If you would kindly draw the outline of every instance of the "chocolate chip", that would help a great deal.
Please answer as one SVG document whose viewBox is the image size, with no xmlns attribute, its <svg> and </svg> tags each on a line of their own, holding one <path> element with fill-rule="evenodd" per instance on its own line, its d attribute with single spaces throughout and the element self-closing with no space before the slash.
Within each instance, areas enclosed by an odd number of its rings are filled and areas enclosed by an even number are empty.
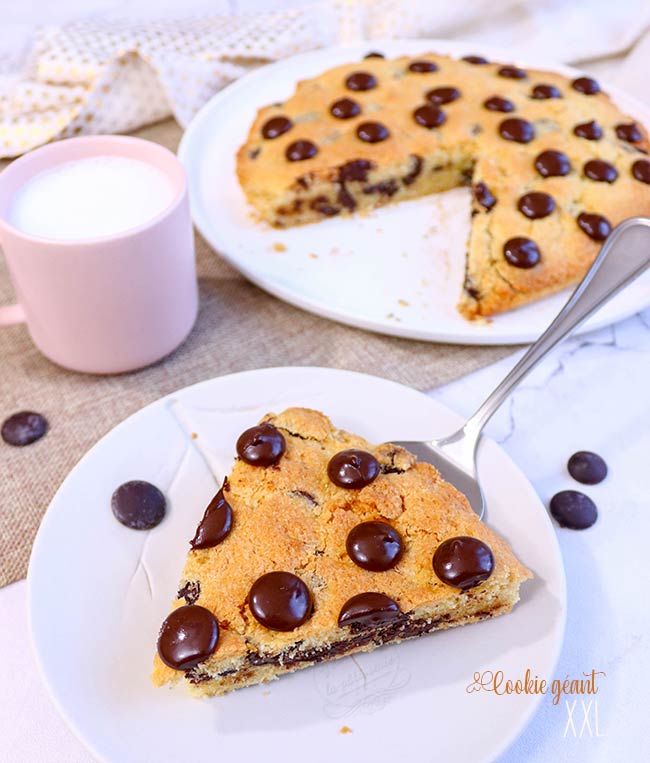
<svg viewBox="0 0 650 763">
<path fill-rule="evenodd" d="M 359 629 L 373 627 L 386 623 L 399 617 L 401 613 L 400 609 L 395 601 L 382 593 L 374 592 L 366 592 L 354 596 L 347 600 L 341 609 L 338 619 L 339 627 L 353 626 Z"/>
<path fill-rule="evenodd" d="M 253 160 L 257 159 L 261 152 L 261 148 L 259 147 L 255 147 L 249 151 L 249 157 L 252 161 Z"/>
<path fill-rule="evenodd" d="M 348 76 L 345 82 L 348 89 L 355 91 L 366 91 L 372 89 L 377 86 L 377 81 L 373 74 L 360 71 L 361 72 L 356 72 Z"/>
<path fill-rule="evenodd" d="M 416 123 L 426 128 L 430 129 L 442 125 L 446 120 L 446 116 L 443 111 L 439 107 L 432 104 L 426 104 L 419 107 L 413 112 L 413 117 Z"/>
<path fill-rule="evenodd" d="M 269 139 L 274 139 L 287 132 L 292 128 L 293 124 L 289 118 L 282 116 L 276 116 L 266 121 L 263 126 L 261 131 L 264 138 Z"/>
<path fill-rule="evenodd" d="M 366 181 L 368 173 L 375 166 L 373 162 L 365 159 L 358 159 L 350 161 L 339 167 L 338 176 L 339 181 L 343 182 L 358 181 Z"/>
<path fill-rule="evenodd" d="M 586 177 L 598 182 L 603 182 L 612 183 L 618 178 L 618 173 L 615 167 L 611 164 L 603 160 L 595 159 L 585 163 L 583 170 Z"/>
<path fill-rule="evenodd" d="M 337 201 L 344 207 L 349 210 L 354 210 L 358 204 L 355 199 L 350 193 L 347 189 L 344 183 L 341 183 L 337 194 Z"/>
<path fill-rule="evenodd" d="M 209 504 L 190 544 L 193 549 L 204 549 L 216 546 L 229 534 L 232 528 L 233 516 L 232 508 L 225 498 L 223 489 L 227 484 L 227 479 Z"/>
<path fill-rule="evenodd" d="M 435 88 L 427 92 L 425 97 L 434 105 L 440 105 L 452 102 L 460 98 L 461 93 L 456 87 L 449 86 Z"/>
<path fill-rule="evenodd" d="M 541 256 L 538 246 L 530 239 L 523 237 L 515 237 L 510 239 L 505 243 L 503 248 L 504 256 L 508 263 L 515 267 L 526 269 L 532 268 L 540 262 Z"/>
<path fill-rule="evenodd" d="M 274 571 L 263 575 L 254 582 L 249 592 L 248 601 L 249 607 L 255 619 L 268 629 L 280 631 L 291 631 L 303 624 L 310 617 L 313 607 L 312 595 L 306 584 L 297 576 L 289 572 L 281 571 Z"/>
<path fill-rule="evenodd" d="M 532 99 L 547 99 L 562 98 L 562 93 L 556 86 L 547 84 L 538 84 L 533 87 L 531 95 Z"/>
<path fill-rule="evenodd" d="M 527 143 L 533 140 L 535 133 L 533 125 L 526 120 L 519 118 L 509 118 L 502 121 L 499 126 L 499 132 L 502 137 L 507 140 L 522 143 Z"/>
<path fill-rule="evenodd" d="M 515 107 L 512 101 L 500 96 L 492 96 L 484 101 L 483 105 L 487 110 L 500 112 L 509 113 L 515 110 Z"/>
<path fill-rule="evenodd" d="M 477 586 L 489 578 L 494 568 L 494 559 L 491 549 L 482 541 L 476 538 L 468 536 L 460 536 L 446 539 L 436 550 L 433 557 L 433 568 L 436 575 L 440 580 L 448 585 L 464 590 Z"/>
<path fill-rule="evenodd" d="M 467 55 L 463 56 L 461 60 L 474 65 L 483 65 L 488 63 L 487 59 L 481 56 L 477 55 Z"/>
<path fill-rule="evenodd" d="M 378 122 L 364 122 L 357 127 L 356 133 L 359 138 L 365 142 L 374 143 L 380 142 L 387 139 L 390 135 L 389 130 L 382 124 Z"/>
<path fill-rule="evenodd" d="M 383 53 L 375 51 L 371 51 L 364 56 L 364 59 L 369 59 L 376 58 L 383 59 L 386 57 Z"/>
<path fill-rule="evenodd" d="M 481 181 L 474 185 L 473 194 L 476 201 L 487 210 L 491 210 L 496 204 L 497 200 L 491 192 L 487 185 Z"/>
<path fill-rule="evenodd" d="M 7 444 L 18 447 L 22 447 L 34 443 L 45 435 L 48 429 L 48 422 L 46 418 L 37 412 L 29 411 L 20 411 L 8 417 L 2 424 L 1 433 L 2 438 Z"/>
<path fill-rule="evenodd" d="M 317 146 L 309 140 L 298 140 L 291 143 L 287 148 L 285 152 L 286 158 L 290 161 L 303 161 L 314 157 L 318 152 Z"/>
<path fill-rule="evenodd" d="M 576 125 L 573 131 L 576 136 L 589 140 L 599 140 L 603 135 L 602 129 L 594 119 L 592 121 Z"/>
<path fill-rule="evenodd" d="M 565 490 L 554 495 L 550 502 L 550 511 L 560 526 L 572 529 L 585 529 L 593 525 L 597 519 L 597 508 L 594 502 L 586 495 L 578 491 L 570 490 Z"/>
<path fill-rule="evenodd" d="M 548 194 L 541 192 L 531 192 L 520 197 L 517 206 L 520 212 L 527 217 L 531 219 L 541 219 L 551 214 L 555 208 L 555 203 L 553 198 Z"/>
<path fill-rule="evenodd" d="M 577 222 L 582 231 L 595 241 L 602 241 L 606 239 L 612 230 L 612 226 L 606 218 L 598 214 L 589 213 L 583 212 L 578 215 Z"/>
<path fill-rule="evenodd" d="M 603 481 L 606 477 L 608 473 L 607 465 L 603 458 L 595 453 L 587 451 L 578 451 L 570 457 L 567 467 L 570 475 L 577 481 L 583 484 L 594 485 Z"/>
<path fill-rule="evenodd" d="M 416 60 L 411 63 L 408 68 L 410 72 L 417 73 L 427 73 L 434 72 L 438 70 L 437 64 L 431 61 L 423 60 Z"/>
<path fill-rule="evenodd" d="M 411 185 L 418 177 L 421 173 L 423 166 L 423 160 L 421 156 L 412 153 L 409 158 L 410 160 L 410 167 L 408 173 L 402 177 L 403 184 L 407 186 Z"/>
<path fill-rule="evenodd" d="M 219 627 L 216 619 L 210 611 L 200 605 L 184 605 L 174 610 L 163 622 L 158 639 L 158 653 L 162 661 L 168 666 L 176 670 L 187 670 L 196 666 L 210 657 L 215 651 L 219 636 Z"/>
<path fill-rule="evenodd" d="M 398 531 L 390 525 L 381 521 L 367 521 L 357 525 L 349 532 L 346 542 L 346 551 L 353 562 L 364 569 L 376 572 L 388 570 L 395 566 L 403 555 L 404 549 L 402 538 Z"/>
<path fill-rule="evenodd" d="M 327 197 L 323 195 L 319 195 L 309 203 L 310 208 L 327 217 L 335 216 L 340 213 L 340 208 L 330 203 Z"/>
<path fill-rule="evenodd" d="M 650 185 L 650 161 L 642 159 L 638 159 L 632 166 L 632 174 L 637 180 Z"/>
<path fill-rule="evenodd" d="M 148 530 L 158 525 L 165 516 L 166 508 L 166 499 L 162 492 L 155 486 L 149 482 L 138 480 L 134 480 L 121 484 L 113 493 L 111 499 L 111 510 L 118 521 L 127 527 L 138 530 Z"/>
<path fill-rule="evenodd" d="M 518 79 L 523 79 L 528 76 L 526 71 L 522 69 L 511 65 L 501 67 L 498 71 L 498 75 L 505 78 Z"/>
<path fill-rule="evenodd" d="M 545 150 L 536 157 L 534 164 L 537 171 L 542 177 L 561 176 L 567 175 L 571 170 L 571 164 L 569 159 L 564 153 L 554 150 Z"/>
<path fill-rule="evenodd" d="M 372 185 L 363 187 L 363 194 L 378 194 L 391 197 L 393 195 L 399 190 L 399 184 L 397 180 L 393 178 Z"/>
<path fill-rule="evenodd" d="M 267 421 L 248 429 L 240 435 L 237 441 L 236 448 L 238 454 L 241 459 L 250 465 L 267 467 L 276 464 L 285 452 L 286 446 L 285 439 L 279 430 Z"/>
<path fill-rule="evenodd" d="M 357 449 L 348 449 L 339 452 L 332 457 L 328 465 L 328 474 L 330 481 L 339 487 L 358 490 L 372 483 L 380 472 L 380 467 L 376 458 L 369 452 Z"/>
<path fill-rule="evenodd" d="M 349 98 L 343 98 L 334 102 L 330 107 L 330 112 L 336 119 L 347 119 L 355 117 L 361 113 L 361 107 L 357 102 Z"/>
<path fill-rule="evenodd" d="M 195 604 L 199 597 L 201 592 L 201 586 L 199 581 L 187 581 L 179 590 L 177 594 L 177 599 L 185 599 L 186 604 L 191 605 Z"/>
<path fill-rule="evenodd" d="M 615 130 L 617 137 L 622 140 L 628 142 L 633 143 L 641 141 L 643 138 L 643 134 L 636 123 L 631 123 L 627 124 L 620 124 L 616 125 Z"/>
<path fill-rule="evenodd" d="M 592 95 L 600 92 L 600 87 L 597 81 L 589 77 L 581 77 L 576 79 L 571 83 L 573 88 L 577 91 L 586 95 Z"/>
</svg>

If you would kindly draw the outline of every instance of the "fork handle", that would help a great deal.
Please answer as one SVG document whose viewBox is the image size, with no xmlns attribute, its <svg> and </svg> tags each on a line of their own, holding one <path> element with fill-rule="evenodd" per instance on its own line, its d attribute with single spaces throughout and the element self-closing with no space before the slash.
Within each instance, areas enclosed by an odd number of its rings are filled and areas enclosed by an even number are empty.
<svg viewBox="0 0 650 763">
<path fill-rule="evenodd" d="M 464 439 L 477 443 L 484 426 L 518 383 L 577 326 L 617 293 L 642 273 L 650 264 L 650 218 L 637 217 L 628 219 L 617 226 L 608 237 L 590 268 L 567 302 L 546 330 L 531 347 L 473 415 L 468 420 L 461 431 Z"/>
</svg>

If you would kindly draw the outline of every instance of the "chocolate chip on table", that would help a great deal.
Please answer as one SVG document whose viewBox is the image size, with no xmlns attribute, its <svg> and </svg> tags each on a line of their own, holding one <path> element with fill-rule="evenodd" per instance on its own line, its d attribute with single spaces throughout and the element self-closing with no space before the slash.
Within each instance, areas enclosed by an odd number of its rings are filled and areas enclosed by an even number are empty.
<svg viewBox="0 0 650 763">
<path fill-rule="evenodd" d="M 237 440 L 236 447 L 237 455 L 249 465 L 267 467 L 276 464 L 285 452 L 286 442 L 281 432 L 274 426 L 268 422 L 264 422 L 244 431 Z"/>
<path fill-rule="evenodd" d="M 528 269 L 537 265 L 541 259 L 541 253 L 536 243 L 528 238 L 522 237 L 515 237 L 508 240 L 504 245 L 503 250 L 506 261 L 512 266 L 524 269 Z"/>
<path fill-rule="evenodd" d="M 461 93 L 458 89 L 452 86 L 445 86 L 441 87 L 438 87 L 431 90 L 426 93 L 426 99 L 435 105 L 440 105 L 450 103 L 460 98 Z"/>
<path fill-rule="evenodd" d="M 365 181 L 370 170 L 374 168 L 374 163 L 369 160 L 363 159 L 358 159 L 356 160 L 352 160 L 344 164 L 339 167 L 338 178 L 340 182 L 361 181 Z"/>
<path fill-rule="evenodd" d="M 297 576 L 291 573 L 283 571 L 274 571 L 264 574 L 254 582 L 249 592 L 248 601 L 249 607 L 256 620 L 269 629 L 280 631 L 291 631 L 303 624 L 310 617 L 313 607 L 312 595 L 306 584 Z"/>
<path fill-rule="evenodd" d="M 606 218 L 598 214 L 582 212 L 577 219 L 578 225 L 584 233 L 594 240 L 599 241 L 605 240 L 612 230 L 612 226 Z"/>
<path fill-rule="evenodd" d="M 571 456 L 568 462 L 567 467 L 570 475 L 577 481 L 583 484 L 594 485 L 603 481 L 606 477 L 608 473 L 607 465 L 603 458 L 597 454 L 589 451 L 578 451 Z"/>
<path fill-rule="evenodd" d="M 354 596 L 347 600 L 342 607 L 338 619 L 339 627 L 351 626 L 356 629 L 375 627 L 398 618 L 401 614 L 400 608 L 394 600 L 379 592 L 366 592 Z"/>
<path fill-rule="evenodd" d="M 390 569 L 398 563 L 404 553 L 404 545 L 400 533 L 388 523 L 380 521 L 366 521 L 357 525 L 349 532 L 346 542 L 346 550 L 351 560 L 358 566 L 370 571 L 378 572 Z"/>
<path fill-rule="evenodd" d="M 224 489 L 228 484 L 227 479 L 209 504 L 190 544 L 193 549 L 204 549 L 216 546 L 228 535 L 232 528 L 233 516 L 232 508 L 225 498 Z"/>
<path fill-rule="evenodd" d="M 390 136 L 389 130 L 382 124 L 378 122 L 364 122 L 357 127 L 356 133 L 358 138 L 366 142 L 375 143 L 385 140 Z"/>
<path fill-rule="evenodd" d="M 594 159 L 586 162 L 583 169 L 585 176 L 597 182 L 603 182 L 612 183 L 618 178 L 618 173 L 615 167 L 610 163 L 606 161 L 598 159 Z"/>
<path fill-rule="evenodd" d="M 481 181 L 474 185 L 473 194 L 476 201 L 487 210 L 491 210 L 496 204 L 497 200 L 491 192 L 487 185 Z"/>
<path fill-rule="evenodd" d="M 518 67 L 510 65 L 503 66 L 497 71 L 498 75 L 505 78 L 516 79 L 524 79 L 528 76 L 526 71 Z"/>
<path fill-rule="evenodd" d="M 563 176 L 567 175 L 571 170 L 571 164 L 569 159 L 564 153 L 554 150 L 547 150 L 540 153 L 536 158 L 534 164 L 537 171 L 542 177 Z"/>
<path fill-rule="evenodd" d="M 643 138 L 643 134 L 636 123 L 623 124 L 623 123 L 616 125 L 615 130 L 617 137 L 622 140 L 628 142 L 633 143 L 641 141 Z"/>
<path fill-rule="evenodd" d="M 36 412 L 30 411 L 20 411 L 10 416 L 3 422 L 1 430 L 1 435 L 4 442 L 12 446 L 21 447 L 29 445 L 35 442 L 44 436 L 48 430 L 48 421 L 44 416 Z"/>
<path fill-rule="evenodd" d="M 477 55 L 467 55 L 463 56 L 461 60 L 474 65 L 483 65 L 488 63 L 487 59 L 481 56 Z"/>
<path fill-rule="evenodd" d="M 358 449 L 346 449 L 334 455 L 328 463 L 328 477 L 332 483 L 342 488 L 358 490 L 372 483 L 380 473 L 380 465 L 376 458 L 369 452 Z"/>
<path fill-rule="evenodd" d="M 638 159 L 632 166 L 632 174 L 634 178 L 646 184 L 650 184 L 650 161 L 643 159 Z"/>
<path fill-rule="evenodd" d="M 531 219 L 541 219 L 551 214 L 555 208 L 555 203 L 553 198 L 548 194 L 541 192 L 531 192 L 520 197 L 517 206 L 520 212 L 527 217 Z"/>
<path fill-rule="evenodd" d="M 591 526 L 596 522 L 598 513 L 596 505 L 591 498 L 581 492 L 572 490 L 565 490 L 554 495 L 550 502 L 550 512 L 560 526 L 572 529 L 585 529 Z"/>
<path fill-rule="evenodd" d="M 600 92 L 600 87 L 597 81 L 589 77 L 581 77 L 574 80 L 571 84 L 574 90 L 586 95 L 592 95 Z"/>
<path fill-rule="evenodd" d="M 127 527 L 137 530 L 148 530 L 158 525 L 164 517 L 166 512 L 166 500 L 164 494 L 155 486 L 148 482 L 140 480 L 133 480 L 122 484 L 113 492 L 111 500 L 111 510 L 118 521 Z"/>
<path fill-rule="evenodd" d="M 531 95 L 532 98 L 540 100 L 547 99 L 562 98 L 562 93 L 556 86 L 548 84 L 538 84 L 533 87 Z"/>
<path fill-rule="evenodd" d="M 491 96 L 484 101 L 483 105 L 487 110 L 505 113 L 509 113 L 515 110 L 515 106 L 510 100 L 500 96 Z"/>
<path fill-rule="evenodd" d="M 433 568 L 436 575 L 442 582 L 459 589 L 466 590 L 481 584 L 490 577 L 494 568 L 494 558 L 491 550 L 482 540 L 469 536 L 458 536 L 445 540 L 436 550 L 433 557 Z"/>
<path fill-rule="evenodd" d="M 364 59 L 369 59 L 376 58 L 383 59 L 386 57 L 383 53 L 375 51 L 372 51 L 365 54 Z"/>
<path fill-rule="evenodd" d="M 416 60 L 411 63 L 408 68 L 410 72 L 415 73 L 427 73 L 436 72 L 438 69 L 438 65 L 432 61 L 422 60 Z"/>
<path fill-rule="evenodd" d="M 290 161 L 303 161 L 314 157 L 318 152 L 317 146 L 312 142 L 308 140 L 298 140 L 291 143 L 287 148 L 285 152 L 286 158 Z"/>
<path fill-rule="evenodd" d="M 599 140 L 602 136 L 603 132 L 601 127 L 594 119 L 588 122 L 579 124 L 575 126 L 573 132 L 578 137 L 589 140 Z"/>
<path fill-rule="evenodd" d="M 529 143 L 535 136 L 535 131 L 533 125 L 525 119 L 515 118 L 504 119 L 499 126 L 499 132 L 502 138 L 511 141 L 522 143 Z"/>
<path fill-rule="evenodd" d="M 372 89 L 377 86 L 377 81 L 373 74 L 366 72 L 359 71 L 349 75 L 346 79 L 345 83 L 347 88 L 354 91 L 366 91 Z"/>
<path fill-rule="evenodd" d="M 219 636 L 219 627 L 216 619 L 210 611 L 199 605 L 184 605 L 174 610 L 163 622 L 158 639 L 158 653 L 162 661 L 168 666 L 176 670 L 187 670 L 196 666 L 210 657 L 215 651 Z"/>
<path fill-rule="evenodd" d="M 287 132 L 292 128 L 293 124 L 289 118 L 282 116 L 276 116 L 266 121 L 263 126 L 261 131 L 264 138 L 269 139 L 274 139 Z"/>
<path fill-rule="evenodd" d="M 336 119 L 347 119 L 355 117 L 361 113 L 361 107 L 357 102 L 349 98 L 343 98 L 334 102 L 330 107 L 330 112 Z"/>
<path fill-rule="evenodd" d="M 438 106 L 431 104 L 426 104 L 419 107 L 413 112 L 414 121 L 421 126 L 430 129 L 441 126 L 446 120 L 446 116 L 442 110 Z"/>
</svg>

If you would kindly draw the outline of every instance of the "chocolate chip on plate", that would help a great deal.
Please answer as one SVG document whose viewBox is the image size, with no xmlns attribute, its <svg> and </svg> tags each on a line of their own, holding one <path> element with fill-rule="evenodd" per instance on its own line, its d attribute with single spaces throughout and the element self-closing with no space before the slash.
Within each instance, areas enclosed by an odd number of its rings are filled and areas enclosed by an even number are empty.
<svg viewBox="0 0 650 763">
<path fill-rule="evenodd" d="M 593 485 L 602 482 L 606 477 L 608 473 L 607 465 L 603 458 L 597 454 L 589 451 L 578 451 L 571 456 L 568 462 L 567 467 L 570 474 L 575 480 L 583 484 Z"/>
<path fill-rule="evenodd" d="M 502 66 L 498 71 L 498 75 L 505 78 L 516 79 L 523 79 L 528 76 L 526 71 L 518 67 L 511 65 Z"/>
<path fill-rule="evenodd" d="M 248 598 L 249 607 L 254 617 L 263 625 L 271 630 L 284 631 L 291 631 L 303 624 L 310 617 L 313 607 L 312 595 L 306 584 L 297 576 L 291 573 L 283 571 L 275 571 L 264 574 L 254 582 L 250 590 Z"/>
<path fill-rule="evenodd" d="M 637 124 L 633 122 L 633 123 L 624 124 L 624 123 L 616 125 L 615 130 L 617 137 L 622 140 L 628 142 L 633 143 L 641 141 L 643 137 L 643 134 Z"/>
<path fill-rule="evenodd" d="M 225 498 L 223 488 L 227 489 L 228 483 L 226 478 L 223 486 L 219 490 L 209 504 L 190 544 L 193 549 L 203 549 L 216 546 L 229 534 L 232 528 L 233 516 L 232 508 Z"/>
<path fill-rule="evenodd" d="M 209 658 L 215 651 L 219 636 L 219 627 L 216 619 L 210 611 L 199 605 L 184 605 L 174 610 L 163 622 L 158 639 L 158 653 L 162 661 L 168 666 L 176 670 L 188 670 Z"/>
<path fill-rule="evenodd" d="M 596 522 L 598 513 L 595 503 L 586 495 L 578 491 L 566 490 L 557 493 L 551 498 L 550 507 L 551 513 L 560 526 L 572 529 L 585 529 L 591 526 Z"/>
<path fill-rule="evenodd" d="M 348 76 L 345 82 L 348 89 L 355 91 L 366 91 L 372 89 L 377 86 L 377 81 L 373 74 L 360 71 L 361 72 L 356 72 Z"/>
<path fill-rule="evenodd" d="M 358 449 L 346 449 L 334 455 L 329 462 L 327 471 L 330 481 L 339 487 L 358 490 L 372 483 L 380 473 L 380 465 L 376 458 L 369 452 Z"/>
<path fill-rule="evenodd" d="M 591 238 L 596 241 L 602 241 L 606 239 L 612 229 L 610 222 L 604 217 L 598 214 L 582 212 L 577 218 L 577 222 L 582 231 Z"/>
<path fill-rule="evenodd" d="M 391 621 L 399 617 L 401 613 L 399 606 L 395 601 L 384 594 L 377 592 L 365 592 L 354 596 L 347 600 L 342 607 L 338 619 L 339 627 L 351 626 L 356 629 L 360 629 L 378 626 Z"/>
<path fill-rule="evenodd" d="M 506 261 L 512 266 L 524 269 L 532 268 L 540 262 L 541 258 L 540 250 L 535 242 L 525 237 L 515 237 L 508 240 L 504 245 L 503 250 Z"/>
<path fill-rule="evenodd" d="M 562 98 L 562 93 L 556 86 L 548 84 L 538 84 L 533 87 L 531 95 L 533 99 L 541 100 L 546 99 Z"/>
<path fill-rule="evenodd" d="M 571 164 L 569 159 L 564 153 L 554 150 L 547 150 L 540 153 L 536 158 L 534 164 L 537 171 L 542 177 L 561 176 L 567 175 L 571 170 Z"/>
<path fill-rule="evenodd" d="M 364 59 L 370 59 L 374 58 L 383 59 L 386 57 L 383 53 L 375 51 L 371 51 L 364 55 Z"/>
<path fill-rule="evenodd" d="M 491 96 L 484 101 L 483 105 L 487 110 L 492 111 L 507 113 L 514 111 L 515 107 L 512 101 L 500 96 Z"/>
<path fill-rule="evenodd" d="M 352 118 L 360 114 L 361 108 L 357 102 L 349 98 L 343 98 L 334 102 L 330 107 L 330 112 L 336 119 L 347 119 Z"/>
<path fill-rule="evenodd" d="M 436 550 L 433 557 L 433 566 L 435 574 L 440 580 L 448 585 L 464 590 L 477 586 L 489 578 L 494 568 L 494 558 L 491 550 L 482 540 L 469 536 L 458 536 L 445 540 Z"/>
<path fill-rule="evenodd" d="M 518 201 L 517 207 L 522 214 L 531 219 L 538 219 L 543 218 L 551 214 L 555 208 L 555 203 L 553 197 L 543 192 L 532 192 L 522 195 Z"/>
<path fill-rule="evenodd" d="M 571 83 L 573 88 L 578 92 L 588 95 L 596 94 L 600 92 L 600 87 L 597 81 L 589 77 L 581 77 L 576 79 Z"/>
<path fill-rule="evenodd" d="M 366 521 L 357 525 L 349 532 L 346 542 L 346 549 L 349 556 L 354 563 L 367 570 L 378 572 L 390 569 L 398 563 L 404 552 L 404 545 L 400 533 L 388 523 L 380 521 Z"/>
<path fill-rule="evenodd" d="M 606 161 L 598 159 L 594 159 L 586 162 L 583 169 L 585 176 L 597 182 L 603 182 L 612 183 L 618 178 L 618 173 L 615 167 L 610 163 Z"/>
<path fill-rule="evenodd" d="M 274 139 L 287 132 L 292 128 L 293 124 L 289 118 L 282 116 L 277 116 L 271 118 L 265 122 L 262 128 L 262 134 L 265 139 Z"/>
<path fill-rule="evenodd" d="M 426 95 L 427 100 L 436 105 L 440 105 L 450 103 L 460 98 L 461 93 L 456 87 L 450 86 L 444 86 L 435 88 L 427 92 Z"/>
<path fill-rule="evenodd" d="M 249 465 L 267 467 L 276 464 L 285 452 L 286 442 L 281 432 L 274 426 L 268 422 L 264 422 L 244 431 L 237 440 L 236 447 L 237 455 Z"/>
<path fill-rule="evenodd" d="M 650 161 L 643 159 L 638 159 L 632 166 L 632 173 L 633 177 L 643 183 L 650 184 Z"/>
<path fill-rule="evenodd" d="M 293 142 L 286 148 L 285 155 L 289 161 L 303 161 L 314 157 L 319 152 L 317 147 L 312 141 L 302 139 Z"/>
<path fill-rule="evenodd" d="M 442 110 L 438 106 L 431 104 L 426 104 L 419 107 L 413 112 L 413 117 L 416 123 L 426 128 L 431 129 L 442 125 L 446 120 L 446 116 Z"/>
<path fill-rule="evenodd" d="M 496 204 L 497 200 L 485 183 L 481 181 L 474 185 L 473 194 L 476 201 L 487 210 L 491 210 Z"/>
<path fill-rule="evenodd" d="M 482 56 L 476 55 L 467 55 L 463 56 L 461 60 L 474 65 L 483 65 L 488 63 L 488 60 Z"/>
<path fill-rule="evenodd" d="M 535 131 L 533 125 L 525 119 L 517 118 L 509 118 L 502 121 L 499 126 L 499 132 L 502 138 L 506 140 L 522 143 L 529 143 L 535 136 Z"/>
<path fill-rule="evenodd" d="M 8 417 L 2 424 L 1 433 L 2 438 L 7 444 L 18 447 L 22 447 L 34 443 L 45 435 L 48 429 L 48 422 L 46 418 L 37 412 L 29 411 L 20 411 Z"/>
<path fill-rule="evenodd" d="M 357 127 L 356 133 L 359 139 L 371 143 L 376 143 L 387 139 L 390 135 L 389 129 L 379 122 L 364 122 Z"/>
<path fill-rule="evenodd" d="M 111 510 L 118 521 L 127 527 L 138 530 L 148 530 L 158 525 L 165 516 L 166 508 L 166 500 L 164 495 L 156 486 L 146 481 L 134 480 L 121 484 L 113 493 L 111 499 Z"/>
<path fill-rule="evenodd" d="M 591 121 L 575 125 L 573 132 L 577 137 L 589 140 L 599 140 L 602 136 L 603 132 L 601 126 L 594 120 Z"/>
<path fill-rule="evenodd" d="M 437 64 L 431 61 L 423 60 L 416 60 L 411 63 L 408 68 L 410 72 L 417 73 L 429 73 L 434 72 L 438 70 Z"/>
</svg>

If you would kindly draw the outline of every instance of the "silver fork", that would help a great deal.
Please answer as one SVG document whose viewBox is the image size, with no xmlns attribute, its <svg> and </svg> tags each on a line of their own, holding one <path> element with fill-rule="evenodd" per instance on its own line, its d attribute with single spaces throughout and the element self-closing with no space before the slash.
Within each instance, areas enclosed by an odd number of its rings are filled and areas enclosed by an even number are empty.
<svg viewBox="0 0 650 763">
<path fill-rule="evenodd" d="M 488 421 L 520 381 L 577 326 L 644 271 L 650 264 L 650 218 L 635 217 L 624 221 L 612 231 L 591 267 L 559 313 L 545 331 L 476 411 L 459 430 L 441 438 L 429 441 L 392 441 L 417 455 L 419 460 L 433 464 L 444 478 L 466 496 L 473 510 L 482 518 L 485 512 L 485 501 L 476 467 L 476 455 L 482 432 Z"/>
</svg>

